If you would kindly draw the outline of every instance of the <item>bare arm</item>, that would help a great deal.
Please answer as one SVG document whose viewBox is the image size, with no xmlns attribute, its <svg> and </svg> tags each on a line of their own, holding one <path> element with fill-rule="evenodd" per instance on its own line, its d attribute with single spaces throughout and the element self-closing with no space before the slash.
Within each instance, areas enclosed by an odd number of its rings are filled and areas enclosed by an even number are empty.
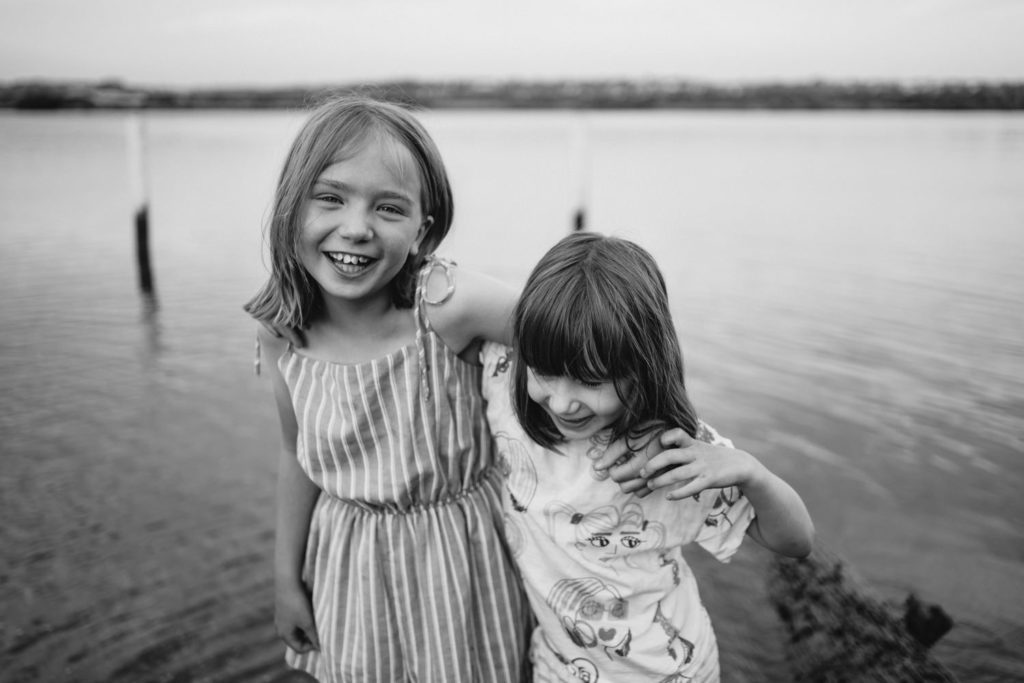
<svg viewBox="0 0 1024 683">
<path fill-rule="evenodd" d="M 707 489 L 738 486 L 753 506 L 756 516 L 747 533 L 762 545 L 780 554 L 793 557 L 805 557 L 810 553 L 814 535 L 813 523 L 802 500 L 795 490 L 752 455 L 742 450 L 717 446 L 694 440 L 680 428 L 662 434 L 660 441 L 667 449 L 646 459 L 638 458 L 639 462 L 627 462 L 612 468 L 612 477 L 617 480 L 636 482 L 635 477 L 648 478 L 648 488 L 676 487 L 666 494 L 666 498 L 676 500 L 686 498 Z"/>
<path fill-rule="evenodd" d="M 275 577 L 275 622 L 278 634 L 290 648 L 300 653 L 320 648 L 309 598 L 302 580 L 302 569 L 312 511 L 320 491 L 301 469 L 296 454 L 298 428 L 288 388 L 276 364 L 276 360 L 284 349 L 285 342 L 265 328 L 258 331 L 264 353 L 263 366 L 271 377 L 282 431 L 282 445 L 278 459 L 278 473 L 276 493 L 276 531 L 274 569 Z"/>
<path fill-rule="evenodd" d="M 814 536 L 813 523 L 801 498 L 790 485 L 748 454 L 750 458 L 756 465 L 754 469 L 755 475 L 739 486 L 756 511 L 756 516 L 748 530 L 748 534 L 763 546 L 777 553 L 791 557 L 803 558 L 810 554 Z"/>
<path fill-rule="evenodd" d="M 320 491 L 306 476 L 299 466 L 294 450 L 282 449 L 278 469 L 275 557 L 275 623 L 278 634 L 290 648 L 300 653 L 320 648 L 309 596 L 301 574 L 312 510 Z"/>
<path fill-rule="evenodd" d="M 433 270 L 427 284 L 427 297 L 429 301 L 444 301 L 439 304 L 427 304 L 426 311 L 433 327 L 449 346 L 461 353 L 477 341 L 489 340 L 505 344 L 511 344 L 511 316 L 518 298 L 518 291 L 498 279 L 459 267 L 454 267 L 449 271 L 454 286 L 451 296 L 444 299 L 449 284 L 442 269 L 438 267 Z"/>
</svg>

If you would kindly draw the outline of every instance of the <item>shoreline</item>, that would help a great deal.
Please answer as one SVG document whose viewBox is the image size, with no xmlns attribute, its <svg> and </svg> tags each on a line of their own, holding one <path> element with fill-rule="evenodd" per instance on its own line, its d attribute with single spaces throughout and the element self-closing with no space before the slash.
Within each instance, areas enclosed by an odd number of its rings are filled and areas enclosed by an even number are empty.
<svg viewBox="0 0 1024 683">
<path fill-rule="evenodd" d="M 595 110 L 620 109 L 691 110 L 869 110 L 1024 111 L 1024 82 L 986 82 L 954 81 L 909 83 L 853 81 L 849 82 L 809 81 L 805 82 L 711 83 L 679 79 L 636 80 L 484 81 L 394 81 L 272 87 L 173 87 L 124 84 L 118 81 L 89 82 L 29 80 L 0 83 L 0 108 L 27 110 L 82 109 L 297 109 L 336 93 L 351 92 L 428 109 L 572 109 Z"/>
</svg>

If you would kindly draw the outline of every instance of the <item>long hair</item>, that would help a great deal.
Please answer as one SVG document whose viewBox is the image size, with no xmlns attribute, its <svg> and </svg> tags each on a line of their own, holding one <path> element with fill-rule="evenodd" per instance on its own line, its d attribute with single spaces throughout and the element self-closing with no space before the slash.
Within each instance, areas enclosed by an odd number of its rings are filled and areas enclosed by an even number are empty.
<svg viewBox="0 0 1024 683">
<path fill-rule="evenodd" d="M 695 437 L 698 419 L 686 393 L 682 355 L 669 308 L 666 284 L 651 255 L 637 244 L 625 240 L 582 231 L 563 238 L 543 256 L 529 276 L 513 315 L 513 344 L 516 355 L 513 373 L 513 402 L 518 418 L 528 435 L 539 444 L 552 449 L 564 439 L 544 409 L 530 399 L 527 389 L 528 368 L 544 375 L 566 376 L 585 383 L 613 382 L 624 409 L 623 415 L 610 426 L 612 441 L 624 437 L 634 450 L 659 427 L 680 427 Z"/>
<path fill-rule="evenodd" d="M 422 186 L 420 201 L 423 215 L 433 218 L 415 256 L 411 256 L 392 282 L 392 300 L 397 307 L 412 307 L 417 272 L 428 256 L 432 254 L 450 229 L 454 212 L 454 203 L 447 173 L 438 149 L 427 131 L 410 111 L 398 105 L 367 98 L 348 95 L 328 99 L 314 109 L 298 133 L 285 160 L 277 185 L 267 233 L 271 265 L 271 274 L 261 289 L 243 308 L 256 319 L 282 327 L 300 329 L 307 328 L 322 306 L 320 291 L 302 264 L 298 254 L 303 219 L 314 182 L 328 166 L 356 155 L 368 144 L 400 145 L 408 150 L 415 162 Z"/>
</svg>

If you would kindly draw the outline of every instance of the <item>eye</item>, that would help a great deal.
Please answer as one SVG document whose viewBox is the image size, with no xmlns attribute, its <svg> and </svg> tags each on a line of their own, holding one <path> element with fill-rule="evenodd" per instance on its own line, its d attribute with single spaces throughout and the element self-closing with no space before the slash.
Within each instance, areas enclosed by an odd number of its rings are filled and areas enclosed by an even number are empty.
<svg viewBox="0 0 1024 683">
<path fill-rule="evenodd" d="M 584 602 L 579 611 L 580 616 L 587 619 L 593 619 L 598 618 L 604 613 L 604 606 L 599 602 L 593 599 L 589 599 Z"/>
<path fill-rule="evenodd" d="M 609 543 L 609 538 L 602 536 L 591 536 L 588 540 L 593 547 L 606 547 Z"/>
<path fill-rule="evenodd" d="M 396 216 L 403 216 L 407 214 L 401 207 L 394 205 L 386 204 L 388 205 L 382 205 L 378 207 L 378 210 L 385 213 Z"/>
<path fill-rule="evenodd" d="M 581 377 L 575 376 L 573 378 L 575 382 L 582 386 L 592 389 L 599 389 L 610 383 L 611 380 L 595 377 L 591 375 Z"/>
<path fill-rule="evenodd" d="M 627 548 L 635 548 L 641 544 L 641 540 L 633 536 L 625 536 L 621 538 L 621 544 Z"/>
<path fill-rule="evenodd" d="M 341 204 L 343 203 L 342 199 L 338 196 L 334 194 L 330 193 L 317 193 L 319 194 L 314 194 L 313 198 L 315 201 L 328 203 L 335 204 Z"/>
</svg>

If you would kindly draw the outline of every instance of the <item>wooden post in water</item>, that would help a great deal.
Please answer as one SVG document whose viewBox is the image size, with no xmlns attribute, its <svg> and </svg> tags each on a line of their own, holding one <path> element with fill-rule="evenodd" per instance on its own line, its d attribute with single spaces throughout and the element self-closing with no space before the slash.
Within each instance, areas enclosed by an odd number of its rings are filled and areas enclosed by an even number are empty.
<svg viewBox="0 0 1024 683">
<path fill-rule="evenodd" d="M 153 276 L 150 261 L 149 244 L 148 191 L 145 138 L 145 125 L 141 112 L 133 112 L 127 121 L 128 161 L 130 173 L 130 179 L 133 189 L 134 217 L 136 252 L 138 268 L 139 287 L 144 294 L 152 295 L 154 290 Z"/>
<path fill-rule="evenodd" d="M 589 162 L 589 152 L 587 124 L 586 115 L 584 114 L 576 118 L 570 134 L 570 163 L 573 176 L 572 181 L 576 183 L 576 209 L 573 216 L 572 227 L 573 232 L 586 230 L 586 212 L 588 196 Z"/>
</svg>

